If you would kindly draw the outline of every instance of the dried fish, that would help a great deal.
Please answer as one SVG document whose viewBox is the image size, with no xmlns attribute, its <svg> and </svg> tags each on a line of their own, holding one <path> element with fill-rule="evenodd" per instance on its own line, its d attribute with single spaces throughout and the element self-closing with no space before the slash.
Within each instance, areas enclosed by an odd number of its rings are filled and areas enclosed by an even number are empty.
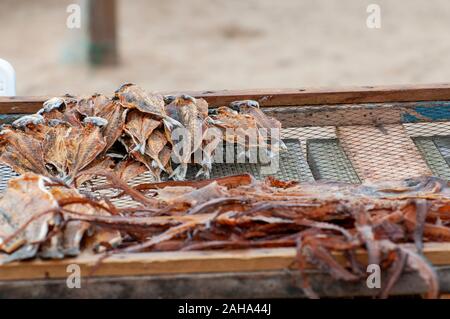
<svg viewBox="0 0 450 319">
<path fill-rule="evenodd" d="M 44 234 L 40 238 L 40 257 L 61 258 L 61 252 L 66 256 L 79 254 L 81 245 L 81 238 L 87 238 L 84 248 L 90 252 L 125 252 L 204 249 L 225 249 L 259 247 L 296 247 L 299 268 L 302 273 L 304 291 L 311 297 L 318 297 L 312 289 L 304 270 L 307 264 L 315 265 L 338 280 L 355 281 L 363 279 L 365 265 L 355 257 L 356 251 L 365 250 L 368 255 L 368 263 L 375 263 L 392 270 L 388 285 L 379 296 L 385 298 L 404 268 L 416 270 L 429 286 L 428 297 L 436 297 L 439 288 L 436 274 L 422 256 L 400 245 L 421 237 L 420 241 L 439 240 L 450 241 L 450 224 L 435 224 L 436 217 L 447 221 L 450 210 L 450 200 L 447 183 L 436 178 L 420 178 L 400 183 L 396 182 L 379 185 L 353 185 L 329 183 L 299 183 L 278 181 L 272 178 L 259 182 L 248 175 L 222 178 L 215 180 L 182 182 L 176 181 L 139 185 L 131 189 L 124 181 L 141 170 L 129 158 L 127 165 L 121 163 L 115 172 L 102 174 L 110 181 L 112 187 L 119 189 L 142 204 L 138 207 L 119 210 L 108 204 L 83 197 L 74 189 L 58 185 L 50 186 L 49 190 L 44 189 L 56 203 L 56 209 L 63 217 L 63 223 L 53 222 L 55 230 L 63 230 L 50 236 L 48 220 Z M 23 238 L 14 242 L 13 249 L 2 250 L 13 254 L 2 257 L 2 261 L 34 257 L 39 246 Z M 28 231 L 24 226 L 33 224 L 22 216 L 18 227 L 11 226 L 9 214 L 3 214 L 0 236 L 11 246 L 11 236 L 21 230 L 21 234 Z M 29 175 L 33 185 L 27 187 L 36 187 L 37 175 Z M 1 213 L 9 210 L 2 207 L 3 203 L 10 203 L 3 198 L 0 202 Z M 87 229 L 95 229 L 94 235 L 86 237 Z M 122 243 L 120 232 L 129 239 Z M 403 233 L 411 236 L 397 236 L 399 229 Z M 110 211 L 120 211 L 119 215 L 110 215 Z"/>
<path fill-rule="evenodd" d="M 17 131 L 7 128 L 0 132 L 0 141 L 1 149 L 0 162 L 11 167 L 16 172 L 22 174 L 28 172 L 34 172 L 43 175 L 47 175 L 47 171 L 44 165 L 44 156 L 43 152 L 42 141 L 29 134 L 19 131 Z"/>
<path fill-rule="evenodd" d="M 131 109 L 137 109 L 144 113 L 150 114 L 158 118 L 163 120 L 165 126 L 170 130 L 172 130 L 177 127 L 182 127 L 180 123 L 166 114 L 165 109 L 165 105 L 163 96 L 159 94 L 149 93 L 146 92 L 141 88 L 133 84 L 129 83 L 121 86 L 115 93 L 115 97 L 123 107 Z"/>
<path fill-rule="evenodd" d="M 101 128 L 92 123 L 89 123 L 80 128 L 72 128 L 69 133 L 68 138 L 66 141 L 67 163 L 67 174 L 65 178 L 70 184 L 79 173 L 83 169 L 96 159 L 98 155 L 102 153 L 106 145 L 106 141 L 101 132 Z"/>
<path fill-rule="evenodd" d="M 0 200 L 0 251 L 12 254 L 3 260 L 4 263 L 16 260 L 32 258 L 37 253 L 38 245 L 46 239 L 47 233 L 54 216 L 51 212 L 55 212 L 58 208 L 57 202 L 45 187 L 46 178 L 38 175 L 28 173 L 9 181 L 7 190 L 5 194 Z M 32 218 L 36 218 L 22 231 L 12 237 L 21 227 Z M 50 214 L 42 215 L 47 212 Z"/>
<path fill-rule="evenodd" d="M 148 139 L 154 130 L 158 128 L 161 124 L 161 122 L 144 113 L 139 112 L 135 111 L 131 111 L 128 115 L 124 130 L 131 138 L 136 146 L 132 151 L 139 151 L 142 155 L 145 154 L 145 150 Z"/>
<path fill-rule="evenodd" d="M 169 114 L 183 125 L 184 129 L 178 137 L 182 137 L 182 142 L 183 144 L 181 148 L 176 148 L 175 156 L 179 159 L 179 166 L 172 172 L 172 177 L 177 180 L 181 180 L 185 179 L 188 164 L 191 160 L 191 155 L 201 148 L 203 141 L 203 128 L 205 119 L 207 115 L 207 103 L 203 100 L 198 100 L 188 95 L 184 94 L 179 96 L 170 104 L 165 107 Z M 169 140 L 173 141 L 174 139 L 172 135 Z"/>
</svg>

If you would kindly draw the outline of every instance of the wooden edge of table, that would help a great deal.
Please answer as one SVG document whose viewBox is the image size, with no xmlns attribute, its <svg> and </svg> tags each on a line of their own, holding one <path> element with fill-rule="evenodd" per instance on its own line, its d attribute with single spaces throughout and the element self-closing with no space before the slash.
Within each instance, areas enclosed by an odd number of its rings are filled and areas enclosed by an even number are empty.
<svg viewBox="0 0 450 319">
<path fill-rule="evenodd" d="M 374 86 L 347 87 L 335 88 L 313 88 L 279 89 L 223 90 L 199 91 L 182 91 L 185 93 L 201 98 L 205 98 L 211 106 L 223 105 L 236 100 L 252 99 L 259 101 L 262 106 L 286 106 L 293 105 L 297 106 L 306 105 L 340 104 L 363 103 L 406 102 L 425 101 L 450 100 L 450 83 L 443 83 L 439 84 L 409 85 Z M 0 97 L 0 114 L 10 114 L 33 113 L 42 107 L 42 103 L 50 97 L 46 96 L 35 97 L 31 96 L 27 97 L 18 97 Z M 164 94 L 175 94 L 181 91 L 175 92 L 160 92 Z"/>
<path fill-rule="evenodd" d="M 294 248 L 273 248 L 269 249 L 258 249 L 215 251 L 169 252 L 158 252 L 123 254 L 114 255 L 106 259 L 99 265 L 99 255 L 82 255 L 76 258 L 59 260 L 50 260 L 46 261 L 38 260 L 26 262 L 17 262 L 0 266 L 0 280 L 48 279 L 53 278 L 65 278 L 70 274 L 67 267 L 73 263 L 80 266 L 82 276 L 102 277 L 107 276 L 128 276 L 174 274 L 213 273 L 260 271 L 287 269 L 295 269 L 296 252 Z M 426 243 L 424 251 L 425 256 L 434 266 L 445 265 L 450 265 L 450 243 Z M 362 261 L 366 260 L 366 254 L 360 251 L 357 258 Z M 337 261 L 343 263 L 343 255 L 335 253 Z M 412 245 L 406 244 L 408 248 L 415 249 Z"/>
</svg>

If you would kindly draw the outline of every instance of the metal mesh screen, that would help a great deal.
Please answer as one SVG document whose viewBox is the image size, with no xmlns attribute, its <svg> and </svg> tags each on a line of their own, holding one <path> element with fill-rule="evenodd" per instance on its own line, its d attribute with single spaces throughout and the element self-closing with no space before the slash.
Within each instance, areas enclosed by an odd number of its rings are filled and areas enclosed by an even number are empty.
<svg viewBox="0 0 450 319">
<path fill-rule="evenodd" d="M 282 138 L 289 150 L 280 154 L 278 170 L 270 175 L 283 180 L 311 181 L 316 180 L 355 183 L 405 178 L 423 175 L 435 175 L 446 179 L 450 179 L 450 101 L 434 101 L 432 102 L 367 104 L 273 107 L 263 108 L 269 115 L 276 117 L 283 123 Z M 259 164 L 236 163 L 232 164 L 214 164 L 211 178 L 242 173 L 252 173 L 258 180 L 268 175 Z M 97 178 L 84 185 L 84 190 L 94 194 L 110 197 L 117 193 L 113 190 L 91 191 L 91 186 L 104 184 L 104 179 Z M 5 188 L 7 180 L 16 174 L 6 167 L 1 166 L 0 192 Z M 151 174 L 146 173 L 130 181 L 131 185 L 153 181 Z M 134 204 L 127 198 L 118 200 L 112 199 L 119 206 L 128 206 Z M 191 166 L 188 171 L 188 178 L 193 180 L 199 167 Z"/>
</svg>

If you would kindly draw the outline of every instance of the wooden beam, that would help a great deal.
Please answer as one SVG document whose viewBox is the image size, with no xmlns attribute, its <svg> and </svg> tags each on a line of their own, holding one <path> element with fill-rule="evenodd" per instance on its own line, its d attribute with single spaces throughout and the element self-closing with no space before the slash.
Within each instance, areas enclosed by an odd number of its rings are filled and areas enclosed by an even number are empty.
<svg viewBox="0 0 450 319">
<path fill-rule="evenodd" d="M 288 106 L 350 104 L 375 103 L 404 102 L 429 101 L 443 101 L 450 100 L 450 84 L 440 84 L 399 86 L 348 87 L 336 88 L 310 88 L 288 89 L 266 89 L 244 90 L 221 90 L 185 92 L 194 96 L 204 98 L 213 106 L 217 106 L 224 105 L 232 101 L 246 99 L 251 99 L 258 100 L 262 106 Z M 0 97 L 0 113 L 33 113 L 42 107 L 42 103 L 50 97 L 48 96 L 42 97 Z M 176 94 L 182 91 L 160 93 L 164 94 Z"/>
<path fill-rule="evenodd" d="M 171 299 L 248 298 L 305 298 L 306 296 L 302 289 L 299 271 L 282 270 L 223 273 L 204 273 L 173 275 L 162 275 L 140 276 L 81 278 L 81 289 L 68 289 L 66 279 L 52 279 L 9 281 L 0 281 L 0 299 L 47 298 L 80 298 L 84 299 L 99 298 L 128 298 Z M 306 270 L 305 272 L 315 292 L 321 297 L 342 298 L 359 296 L 374 297 L 378 295 L 381 289 L 369 289 L 364 281 L 348 282 L 334 280 L 329 274 L 315 270 Z M 405 271 L 401 276 L 390 292 L 389 296 L 402 295 L 420 295 L 426 293 L 428 289 L 427 285 L 418 273 L 413 271 Z M 439 289 L 441 293 L 450 293 L 450 267 L 437 267 L 436 272 L 439 279 Z M 383 273 L 381 277 L 381 287 L 385 287 L 390 275 Z"/>
<path fill-rule="evenodd" d="M 87 27 L 88 49 L 88 59 L 89 63 L 95 66 L 106 65 L 116 65 L 118 62 L 116 20 L 116 0 L 87 0 Z"/>
<path fill-rule="evenodd" d="M 91 276 L 97 277 L 110 276 L 163 275 L 197 273 L 215 273 L 261 271 L 295 269 L 296 252 L 295 248 L 274 248 L 272 249 L 259 249 L 216 251 L 168 252 L 135 253 L 114 255 L 107 259 L 98 267 L 99 256 L 91 255 L 82 255 L 76 258 L 49 261 L 35 260 L 28 262 L 18 262 L 0 266 L 0 280 L 13 280 L 67 278 L 67 265 L 76 264 L 80 266 L 82 276 Z M 424 250 L 424 254 L 434 266 L 450 264 L 450 243 L 426 243 Z M 357 256 L 363 263 L 367 257 L 365 252 L 360 251 Z M 344 260 L 342 255 L 336 253 L 335 257 L 341 264 Z M 415 249 L 411 244 L 404 247 Z"/>
</svg>

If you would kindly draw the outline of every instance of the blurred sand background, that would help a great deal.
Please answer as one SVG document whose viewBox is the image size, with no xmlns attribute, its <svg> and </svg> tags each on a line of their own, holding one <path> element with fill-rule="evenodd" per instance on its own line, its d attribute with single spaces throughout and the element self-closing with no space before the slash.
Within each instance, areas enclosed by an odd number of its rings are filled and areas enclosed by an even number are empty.
<svg viewBox="0 0 450 319">
<path fill-rule="evenodd" d="M 17 95 L 87 94 L 95 92 L 112 93 L 122 82 L 135 82 L 151 90 L 189 90 L 303 87 L 450 82 L 450 0 L 444 0 L 340 0 L 188 0 L 118 0 L 118 35 L 120 55 L 120 66 L 113 68 L 92 68 L 80 62 L 80 53 L 85 45 L 79 36 L 80 30 L 71 30 L 66 27 L 66 6 L 76 0 L 0 0 L 0 57 L 11 62 L 17 71 Z M 371 2 L 381 5 L 382 29 L 368 29 L 366 8 Z"/>
</svg>

